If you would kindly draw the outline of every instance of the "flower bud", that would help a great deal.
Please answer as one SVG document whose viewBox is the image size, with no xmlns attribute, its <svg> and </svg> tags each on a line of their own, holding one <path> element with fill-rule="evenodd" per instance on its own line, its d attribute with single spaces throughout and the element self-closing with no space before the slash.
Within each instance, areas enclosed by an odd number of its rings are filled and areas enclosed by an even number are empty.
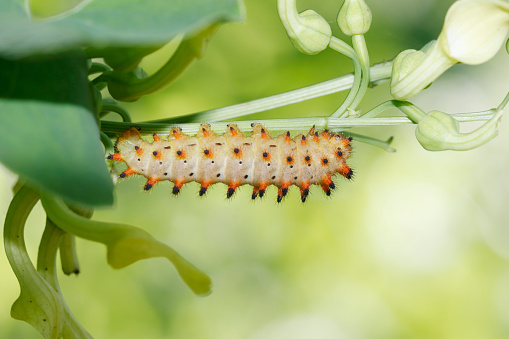
<svg viewBox="0 0 509 339">
<path fill-rule="evenodd" d="M 325 19 L 313 10 L 307 10 L 299 14 L 296 10 L 295 0 L 278 0 L 278 8 L 280 17 L 289 37 L 296 48 L 303 53 L 312 55 L 323 51 L 329 44 L 332 34 L 331 28 Z"/>
<path fill-rule="evenodd" d="M 362 35 L 366 33 L 369 29 L 372 21 L 372 14 L 369 8 L 366 3 L 362 0 L 346 0 L 342 6 L 339 13 L 337 20 L 339 27 L 343 33 L 350 36 L 355 35 Z"/>
<path fill-rule="evenodd" d="M 448 57 L 458 62 L 474 65 L 484 63 L 494 56 L 506 40 L 509 33 L 509 2 L 500 0 L 461 0 L 453 4 L 448 11 L 442 31 L 438 39 L 438 43 L 440 47 Z"/>
<path fill-rule="evenodd" d="M 486 143 L 495 137 L 498 133 L 497 128 L 498 123 L 503 111 L 501 110 L 482 126 L 475 130 L 469 133 L 459 133 L 459 124 L 456 119 L 449 115 L 438 111 L 433 111 L 429 113 L 419 121 L 415 132 L 417 140 L 427 150 L 431 151 L 454 150 L 469 150 L 480 146 Z"/>
<path fill-rule="evenodd" d="M 444 72 L 458 62 L 469 64 L 479 64 L 491 59 L 506 40 L 509 33 L 509 3 L 501 0 L 459 0 L 451 6 L 446 17 L 443 29 L 437 41 L 428 45 L 422 50 L 423 56 L 405 51 L 399 54 L 393 66 L 393 75 L 391 81 L 391 93 L 396 100 L 407 100 L 426 88 Z"/>
</svg>

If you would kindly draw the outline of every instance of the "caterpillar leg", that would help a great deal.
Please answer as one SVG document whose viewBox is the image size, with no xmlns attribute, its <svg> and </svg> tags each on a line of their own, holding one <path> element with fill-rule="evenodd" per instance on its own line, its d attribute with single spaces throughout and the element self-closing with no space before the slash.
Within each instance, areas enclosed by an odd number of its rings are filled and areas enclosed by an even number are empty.
<svg viewBox="0 0 509 339">
<path fill-rule="evenodd" d="M 279 188 L 278 193 L 277 201 L 279 204 L 286 195 L 287 195 L 289 187 L 290 187 L 290 182 L 285 182 L 287 181 L 283 182 L 281 187 Z"/>
<path fill-rule="evenodd" d="M 309 194 L 309 190 L 310 184 L 309 182 L 304 182 L 306 183 L 303 183 L 300 189 L 301 193 L 301 201 L 304 203 Z"/>
<path fill-rule="evenodd" d="M 172 192 L 174 195 L 178 195 L 184 183 L 184 181 L 180 180 L 176 180 L 173 187 Z"/>
<path fill-rule="evenodd" d="M 203 196 L 207 191 L 207 190 L 211 183 L 210 181 L 203 181 L 201 185 L 200 191 L 199 192 L 199 196 Z"/>
</svg>

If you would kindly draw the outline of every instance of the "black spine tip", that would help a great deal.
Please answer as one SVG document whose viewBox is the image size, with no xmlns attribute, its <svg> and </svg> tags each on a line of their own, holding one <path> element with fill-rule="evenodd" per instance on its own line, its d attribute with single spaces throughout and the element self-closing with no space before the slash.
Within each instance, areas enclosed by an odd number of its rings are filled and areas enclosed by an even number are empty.
<svg viewBox="0 0 509 339">
<path fill-rule="evenodd" d="M 277 203 L 280 203 L 282 201 L 283 197 L 282 195 L 278 195 L 277 199 Z"/>
<path fill-rule="evenodd" d="M 307 196 L 303 195 L 302 194 L 301 199 L 302 203 L 305 203 Z"/>
<path fill-rule="evenodd" d="M 108 155 L 107 158 L 108 159 L 112 160 L 113 159 L 113 155 Z"/>
<path fill-rule="evenodd" d="M 335 186 L 334 182 L 331 182 L 328 186 L 329 188 L 333 190 L 334 189 L 337 187 Z"/>
<path fill-rule="evenodd" d="M 126 176 L 127 175 L 123 172 L 118 176 L 121 178 L 125 178 Z"/>
<path fill-rule="evenodd" d="M 258 193 L 259 197 L 262 198 L 264 196 L 265 190 L 266 189 L 260 189 Z"/>
<path fill-rule="evenodd" d="M 252 195 L 252 200 L 255 200 L 257 198 L 258 194 L 257 192 L 253 192 Z"/>
<path fill-rule="evenodd" d="M 353 137 L 351 136 L 347 138 L 349 139 L 347 140 L 352 141 L 353 139 Z"/>
<path fill-rule="evenodd" d="M 346 176 L 347 179 L 351 179 L 353 176 L 353 171 L 354 170 L 350 169 Z"/>
<path fill-rule="evenodd" d="M 227 198 L 231 198 L 233 195 L 235 191 L 235 189 L 230 187 L 231 188 L 228 188 L 227 194 Z"/>
<path fill-rule="evenodd" d="M 174 186 L 172 190 L 172 192 L 175 196 L 176 195 L 180 192 L 180 188 L 176 186 Z"/>
<path fill-rule="evenodd" d="M 148 184 L 148 183 L 144 186 L 144 190 L 146 191 L 150 190 L 153 186 L 152 184 Z"/>
<path fill-rule="evenodd" d="M 325 190 L 325 192 L 326 196 L 330 196 L 331 195 L 331 191 L 328 189 L 329 190 Z"/>
<path fill-rule="evenodd" d="M 199 196 L 202 196 L 206 193 L 207 189 L 206 187 L 201 187 L 199 192 Z"/>
<path fill-rule="evenodd" d="M 287 195 L 288 191 L 288 188 L 283 188 L 282 191 L 282 195 L 283 197 Z"/>
</svg>

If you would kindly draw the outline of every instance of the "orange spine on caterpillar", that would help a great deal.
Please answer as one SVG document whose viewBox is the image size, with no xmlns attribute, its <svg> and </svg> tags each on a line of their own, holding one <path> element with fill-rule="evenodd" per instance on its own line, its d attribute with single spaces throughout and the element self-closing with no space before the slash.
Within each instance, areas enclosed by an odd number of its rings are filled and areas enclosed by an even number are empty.
<svg viewBox="0 0 509 339">
<path fill-rule="evenodd" d="M 126 162 L 128 168 L 119 175 L 123 178 L 135 174 L 144 175 L 148 180 L 143 189 L 149 190 L 159 181 L 168 180 L 174 183 L 173 194 L 178 194 L 185 183 L 195 181 L 201 184 L 199 195 L 204 195 L 210 185 L 220 182 L 228 185 L 227 198 L 231 197 L 239 186 L 247 184 L 254 186 L 252 199 L 263 196 L 267 187 L 272 184 L 279 187 L 277 201 L 281 202 L 291 185 L 300 187 L 302 203 L 306 200 L 311 185 L 320 185 L 326 194 L 330 195 L 335 186 L 332 178 L 337 172 L 348 179 L 352 178 L 352 171 L 346 163 L 351 151 L 350 138 L 326 130 L 321 133 L 315 132 L 314 126 L 307 135 L 298 135 L 292 139 L 289 132 L 284 133 L 275 138 L 271 137 L 265 128 L 259 124 L 254 124 L 252 134 L 246 137 L 234 124 L 227 125 L 227 131 L 222 135 L 215 134 L 207 124 L 202 124 L 196 136 L 191 137 L 183 133 L 180 128 L 174 127 L 166 140 L 154 134 L 154 142 L 150 143 L 142 139 L 139 131 L 133 128 L 125 132 L 115 144 L 119 152 L 106 157 L 113 160 Z"/>
</svg>

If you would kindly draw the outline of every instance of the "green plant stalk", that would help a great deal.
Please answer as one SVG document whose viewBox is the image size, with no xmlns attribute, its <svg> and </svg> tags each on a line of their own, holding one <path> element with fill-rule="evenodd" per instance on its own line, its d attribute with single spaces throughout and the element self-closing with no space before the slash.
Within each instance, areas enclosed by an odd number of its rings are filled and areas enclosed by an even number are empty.
<svg viewBox="0 0 509 339">
<path fill-rule="evenodd" d="M 80 271 L 79 266 L 79 262 L 77 257 L 75 241 L 75 236 L 69 233 L 64 233 L 62 236 L 59 247 L 60 251 L 61 263 L 62 271 L 67 275 L 75 274 L 79 274 Z"/>
<path fill-rule="evenodd" d="M 165 257 L 174 265 L 182 279 L 196 294 L 203 295 L 209 293 L 211 289 L 211 279 L 186 260 L 170 247 L 160 242 L 143 230 L 130 225 L 101 222 L 87 219 L 72 212 L 63 201 L 47 193 L 42 193 L 41 201 L 48 216 L 58 227 L 67 232 L 86 239 L 105 244 L 107 248 L 107 261 L 113 268 L 122 268 L 142 259 L 157 257 Z"/>
<path fill-rule="evenodd" d="M 351 106 L 355 99 L 358 95 L 363 77 L 364 77 L 360 60 L 354 49 L 341 40 L 333 36 L 331 39 L 329 46 L 332 49 L 346 55 L 353 61 L 354 67 L 354 80 L 351 88 L 349 93 L 344 101 L 338 109 L 330 117 L 336 118 L 344 115 Z M 345 54 L 343 50 L 348 50 L 349 54 Z M 348 49 L 344 47 L 348 45 Z"/>
<path fill-rule="evenodd" d="M 77 274 L 80 272 L 76 249 L 76 237 L 72 234 L 68 233 L 64 233 L 60 242 L 60 246 L 59 246 L 61 261 L 62 271 L 67 275 L 73 274 Z M 92 217 L 93 213 L 93 209 L 86 207 L 80 207 L 75 205 L 71 205 L 70 208 L 73 212 L 79 215 L 88 219 Z M 106 152 L 110 151 L 113 152 L 113 146 L 111 141 L 112 140 L 108 138 L 109 143 L 111 144 L 111 148 L 106 148 L 105 150 Z M 104 135 L 101 131 L 101 136 Z"/>
<path fill-rule="evenodd" d="M 353 35 L 352 40 L 354 49 L 359 58 L 361 67 L 362 77 L 360 85 L 356 95 L 350 106 L 348 108 L 355 110 L 358 106 L 363 98 L 367 90 L 368 86 L 370 82 L 370 62 L 369 55 L 367 47 L 365 40 L 364 35 Z"/>
<path fill-rule="evenodd" d="M 70 234 L 64 232 L 55 225 L 51 220 L 47 219 L 45 228 L 42 236 L 37 258 L 37 270 L 42 277 L 46 280 L 59 295 L 64 307 L 65 322 L 62 329 L 62 337 L 66 338 L 87 339 L 92 337 L 79 323 L 75 318 L 65 302 L 59 286 L 56 270 L 56 261 L 57 251 L 65 236 Z"/>
<path fill-rule="evenodd" d="M 11 308 L 11 317 L 27 322 L 46 338 L 61 338 L 64 321 L 64 306 L 59 295 L 50 285 L 36 270 L 27 253 L 24 240 L 24 229 L 27 218 L 39 198 L 37 192 L 25 185 L 19 189 L 12 200 L 7 213 L 4 228 L 4 244 L 7 258 L 20 286 L 20 295 Z"/>
<path fill-rule="evenodd" d="M 406 117 L 356 118 L 311 117 L 309 118 L 275 119 L 259 120 L 231 121 L 237 125 L 242 132 L 248 132 L 252 131 L 252 124 L 259 123 L 266 127 L 270 131 L 305 131 L 314 126 L 318 129 L 328 129 L 334 131 L 338 131 L 352 127 L 385 126 L 404 125 L 415 124 L 412 120 Z M 136 127 L 141 129 L 142 134 L 151 134 L 155 133 L 170 134 L 172 126 L 178 126 L 182 129 L 184 133 L 192 135 L 196 134 L 201 124 L 199 123 L 167 123 L 169 124 L 147 122 L 133 123 L 127 123 L 107 121 L 103 121 L 101 127 L 103 132 L 117 135 L 121 134 L 132 127 Z M 493 115 L 493 111 L 485 111 L 485 112 L 450 114 L 460 122 L 477 121 L 485 121 L 490 119 Z M 214 122 L 210 124 L 212 130 L 217 133 L 225 133 L 227 122 Z M 390 104 L 385 104 L 386 108 L 390 108 Z"/>
<path fill-rule="evenodd" d="M 323 82 L 298 89 L 267 97 L 233 105 L 176 117 L 165 119 L 152 120 L 147 122 L 153 123 L 174 124 L 200 122 L 205 122 L 228 121 L 244 116 L 301 102 L 323 96 L 339 92 L 353 87 L 354 77 L 351 73 L 340 77 Z M 372 66 L 370 70 L 371 74 L 372 84 L 378 84 L 381 82 L 389 80 L 392 72 L 392 62 L 387 62 Z"/>
<path fill-rule="evenodd" d="M 128 111 L 118 104 L 115 100 L 111 99 L 103 99 L 102 102 L 101 111 L 99 115 L 100 118 L 102 118 L 108 113 L 112 112 L 116 113 L 121 117 L 123 122 L 130 122 L 132 121 Z"/>
<path fill-rule="evenodd" d="M 113 70 L 108 66 L 104 64 L 96 62 L 92 62 L 90 67 L 88 71 L 89 76 L 90 75 L 98 73 L 101 73 Z"/>
<path fill-rule="evenodd" d="M 130 102 L 138 100 L 142 96 L 152 93 L 166 86 L 174 80 L 189 66 L 191 62 L 202 56 L 205 43 L 214 34 L 218 27 L 217 25 L 213 25 L 194 36 L 184 39 L 171 57 L 157 72 L 150 76 L 142 78 L 137 77 L 131 72 L 105 72 L 93 81 L 93 85 L 102 82 L 107 82 L 110 94 L 117 100 Z"/>
<path fill-rule="evenodd" d="M 353 137 L 356 142 L 360 142 L 374 146 L 383 149 L 384 151 L 391 152 L 396 152 L 396 150 L 390 146 L 393 140 L 392 136 L 390 137 L 386 140 L 381 140 L 367 136 L 355 133 L 353 133 L 349 131 L 345 131 L 341 132 L 344 136 L 349 137 L 349 136 Z"/>
<path fill-rule="evenodd" d="M 497 112 L 498 111 L 504 110 L 507 105 L 509 104 L 509 91 L 504 98 L 501 103 L 497 108 Z M 508 41 L 508 47 L 509 45 L 509 39 Z"/>
<path fill-rule="evenodd" d="M 111 139 L 106 133 L 101 131 L 100 134 L 100 139 L 104 147 L 105 151 L 105 153 L 111 153 L 114 151 L 114 147 L 113 143 Z"/>
<path fill-rule="evenodd" d="M 380 114 L 384 111 L 391 108 L 395 108 L 406 114 L 412 122 L 417 123 L 426 113 L 415 105 L 409 102 L 404 102 L 396 100 L 390 100 L 379 105 L 362 115 L 363 118 L 371 118 L 376 116 Z M 468 113 L 456 114 L 459 116 L 463 117 L 471 116 L 469 117 L 482 116 L 488 115 L 491 117 L 492 113 L 488 113 L 491 111 L 484 111 L 486 112 L 472 113 Z"/>
</svg>

